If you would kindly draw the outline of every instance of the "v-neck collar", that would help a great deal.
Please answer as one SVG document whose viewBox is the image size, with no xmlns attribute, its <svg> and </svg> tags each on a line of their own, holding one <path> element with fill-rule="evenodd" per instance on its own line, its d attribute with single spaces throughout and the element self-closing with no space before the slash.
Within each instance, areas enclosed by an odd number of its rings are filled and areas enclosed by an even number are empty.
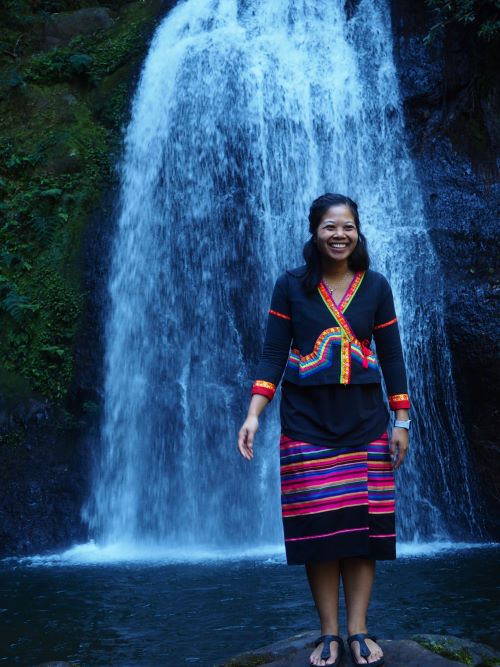
<svg viewBox="0 0 500 667">
<path fill-rule="evenodd" d="M 339 304 L 336 303 L 333 297 L 332 293 L 324 279 L 322 279 L 320 285 L 324 285 L 323 293 L 326 289 L 327 296 L 329 297 L 327 305 L 331 311 L 330 305 L 333 305 L 340 313 L 344 313 L 348 307 L 361 284 L 365 274 L 365 271 L 360 271 L 355 274 L 350 283 Z M 322 296 L 325 301 L 323 294 L 322 295 Z"/>
</svg>

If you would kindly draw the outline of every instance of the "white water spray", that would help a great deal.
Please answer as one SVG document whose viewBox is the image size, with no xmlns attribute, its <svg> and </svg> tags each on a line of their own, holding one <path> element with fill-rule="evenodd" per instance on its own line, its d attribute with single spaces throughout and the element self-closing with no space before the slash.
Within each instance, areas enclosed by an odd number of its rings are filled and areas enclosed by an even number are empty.
<svg viewBox="0 0 500 667">
<path fill-rule="evenodd" d="M 477 531 L 466 450 L 456 404 L 443 319 L 440 270 L 425 226 L 422 200 L 405 141 L 388 12 L 384 0 L 360 0 L 351 19 L 346 16 L 343 0 L 190 0 L 181 3 L 164 19 L 153 40 L 135 96 L 121 171 L 120 215 L 112 259 L 106 339 L 105 405 L 100 456 L 85 514 L 98 543 L 173 547 L 179 549 L 234 547 L 242 549 L 281 542 L 277 442 L 279 431 L 275 403 L 263 419 L 253 464 L 242 461 L 236 453 L 236 433 L 245 413 L 273 282 L 284 269 L 301 263 L 301 248 L 307 237 L 307 213 L 310 202 L 325 191 L 345 193 L 357 200 L 375 268 L 388 276 L 395 293 L 409 375 L 413 411 L 412 454 L 398 477 L 400 533 L 407 540 L 469 538 Z"/>
</svg>

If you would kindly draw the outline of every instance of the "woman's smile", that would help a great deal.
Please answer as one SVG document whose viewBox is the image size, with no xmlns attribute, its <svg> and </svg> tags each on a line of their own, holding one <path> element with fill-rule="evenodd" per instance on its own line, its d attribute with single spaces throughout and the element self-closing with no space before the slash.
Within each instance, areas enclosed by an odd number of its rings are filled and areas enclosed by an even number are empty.
<svg viewBox="0 0 500 667">
<path fill-rule="evenodd" d="M 344 260 L 352 253 L 356 245 L 358 238 L 358 232 L 353 215 L 349 207 L 342 205 L 337 205 L 329 208 L 322 217 L 316 233 L 316 243 L 319 251 L 325 259 Z"/>
</svg>

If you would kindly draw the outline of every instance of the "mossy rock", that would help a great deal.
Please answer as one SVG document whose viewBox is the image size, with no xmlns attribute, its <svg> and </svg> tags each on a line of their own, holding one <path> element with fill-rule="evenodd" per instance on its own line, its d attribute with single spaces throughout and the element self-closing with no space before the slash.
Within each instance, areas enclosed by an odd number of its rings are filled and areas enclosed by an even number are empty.
<svg viewBox="0 0 500 667">
<path fill-rule="evenodd" d="M 6 27 L 2 38 L 6 52 L 0 55 L 0 111 L 4 131 L 0 139 L 0 248 L 0 325 L 3 335 L 0 341 L 0 355 L 5 373 L 24 381 L 24 388 L 58 403 L 63 401 L 74 375 L 74 339 L 80 325 L 85 302 L 82 279 L 82 239 L 90 217 L 99 205 L 103 193 L 117 186 L 113 165 L 120 151 L 121 131 L 126 118 L 132 79 L 144 54 L 156 20 L 165 5 L 161 0 L 139 1 L 126 4 L 113 0 L 105 4 L 111 9 L 112 21 L 97 22 L 90 34 L 76 36 L 50 51 L 41 50 L 45 12 L 72 11 L 83 7 L 77 0 L 57 1 L 41 0 L 33 11 L 34 4 L 23 0 L 10 0 L 0 11 Z M 15 68 L 12 63 L 12 53 L 16 55 Z"/>
<path fill-rule="evenodd" d="M 471 641 L 467 639 L 444 635 L 425 634 L 423 635 L 417 635 L 412 638 L 425 648 L 443 657 L 451 659 L 473 667 L 494 667 L 500 664 L 500 653 L 487 645 Z"/>
</svg>

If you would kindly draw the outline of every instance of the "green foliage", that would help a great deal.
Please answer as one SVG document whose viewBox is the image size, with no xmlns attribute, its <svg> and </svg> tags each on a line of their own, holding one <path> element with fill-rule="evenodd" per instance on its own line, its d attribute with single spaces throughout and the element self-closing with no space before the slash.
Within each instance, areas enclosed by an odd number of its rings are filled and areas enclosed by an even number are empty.
<svg viewBox="0 0 500 667">
<path fill-rule="evenodd" d="M 61 275 L 46 260 L 41 262 L 31 281 L 25 281 L 31 292 L 35 306 L 36 316 L 29 319 L 15 318 L 15 325 L 7 329 L 7 335 L 4 342 L 6 363 L 6 370 L 20 375 L 28 380 L 33 390 L 40 394 L 56 400 L 64 396 L 72 376 L 72 342 L 78 326 L 82 304 L 82 295 L 70 287 Z"/>
<path fill-rule="evenodd" d="M 27 60 L 24 66 L 23 73 L 24 80 L 34 83 L 54 83 L 68 81 L 79 75 L 86 75 L 89 71 L 93 62 L 93 58 L 84 53 L 74 52 L 70 47 L 59 47 L 47 52 L 36 53 Z"/>
<path fill-rule="evenodd" d="M 31 27 L 44 22 L 43 12 L 66 11 L 100 4 L 94 0 L 8 0 L 0 5 L 0 20 L 6 27 L 0 48 L 0 114 L 3 130 L 0 140 L 0 331 L 0 391 L 5 397 L 18 396 L 7 376 L 23 384 L 23 390 L 62 404 L 73 377 L 73 341 L 80 325 L 85 297 L 81 283 L 81 251 L 82 235 L 90 215 L 98 205 L 103 189 L 113 187 L 115 177 L 109 155 L 117 152 L 127 108 L 130 69 L 143 53 L 155 14 L 154 2 L 124 4 L 114 0 L 105 4 L 121 11 L 112 29 L 75 39 L 67 46 L 37 52 Z M 69 413 L 65 421 L 66 427 L 78 426 L 81 422 Z M 89 415 L 100 409 L 90 402 L 82 408 Z"/>
<path fill-rule="evenodd" d="M 10 430 L 4 432 L 0 431 L 0 447 L 7 447 L 13 449 L 22 445 L 25 440 L 26 432 L 24 428 L 18 425 L 13 428 L 8 429 Z"/>
<path fill-rule="evenodd" d="M 473 665 L 474 661 L 469 650 L 465 647 L 457 648 L 452 647 L 448 642 L 444 641 L 439 643 L 431 640 L 419 640 L 419 643 L 425 648 L 446 658 L 460 662 L 466 665 Z"/>
<path fill-rule="evenodd" d="M 256 654 L 244 656 L 243 658 L 235 658 L 228 662 L 221 666 L 223 667 L 258 667 L 262 665 L 268 664 L 274 660 L 276 656 L 271 653 L 261 654 Z"/>
<path fill-rule="evenodd" d="M 496 658 L 484 657 L 482 659 L 482 663 L 484 667 L 498 667 L 500 664 L 500 658 Z"/>
<path fill-rule="evenodd" d="M 19 294 L 13 290 L 8 293 L 1 302 L 1 304 L 8 314 L 11 315 L 16 322 L 21 322 L 26 311 L 31 312 L 35 312 L 39 309 L 38 305 L 30 303 L 28 298 Z"/>
<path fill-rule="evenodd" d="M 464 26 L 475 36 L 482 40 L 491 42 L 499 38 L 500 32 L 500 2 L 496 0 L 426 0 L 427 6 L 433 11 L 436 21 L 426 37 L 426 42 L 430 43 L 438 33 L 451 24 L 458 24 Z"/>
</svg>

